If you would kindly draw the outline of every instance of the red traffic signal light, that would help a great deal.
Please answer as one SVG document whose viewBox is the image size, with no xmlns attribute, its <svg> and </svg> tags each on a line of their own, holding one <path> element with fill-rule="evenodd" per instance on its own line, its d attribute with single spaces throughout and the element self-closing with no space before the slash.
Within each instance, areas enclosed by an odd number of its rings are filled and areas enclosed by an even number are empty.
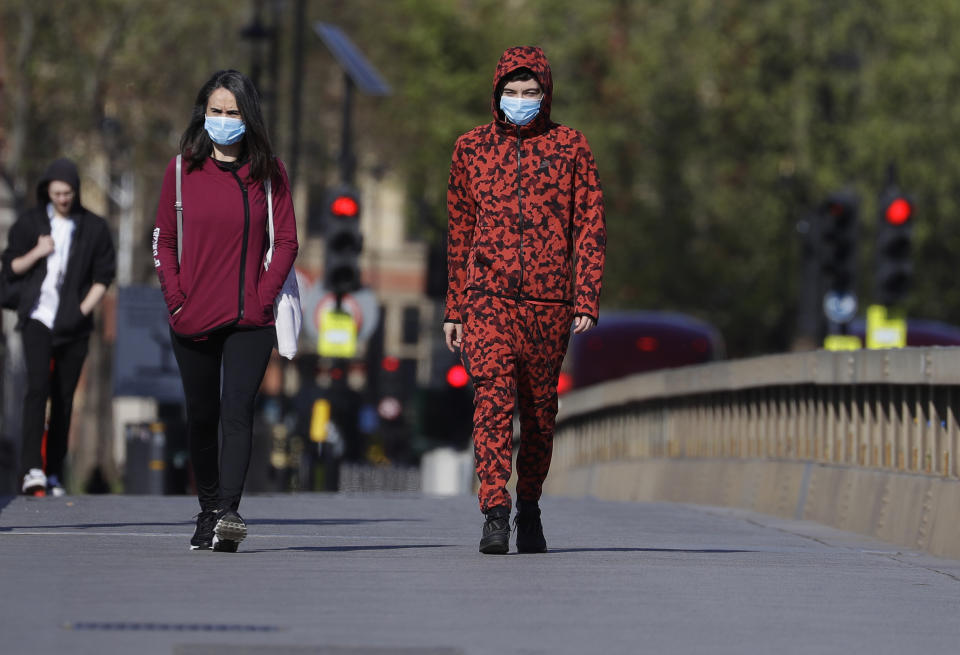
<svg viewBox="0 0 960 655">
<path fill-rule="evenodd" d="M 362 237 L 360 226 L 358 193 L 353 187 L 343 186 L 329 191 L 326 196 L 326 215 L 324 221 L 324 234 L 326 242 L 325 271 L 325 286 L 339 297 L 361 288 L 362 282 L 359 257 L 362 250 Z"/>
<path fill-rule="evenodd" d="M 464 366 L 457 364 L 448 369 L 446 376 L 446 380 L 449 386 L 456 388 L 462 388 L 466 386 L 469 380 L 469 377 Z"/>
<path fill-rule="evenodd" d="M 388 356 L 384 357 L 381 363 L 383 369 L 388 372 L 392 373 L 398 371 L 400 367 L 400 360 L 396 357 Z"/>
<path fill-rule="evenodd" d="M 901 193 L 894 183 L 890 182 L 880 195 L 879 202 L 875 278 L 877 302 L 890 307 L 899 304 L 906 296 L 912 283 L 913 271 L 911 256 L 911 235 L 913 223 L 913 207 L 909 195 Z"/>
<path fill-rule="evenodd" d="M 888 204 L 885 210 L 884 216 L 886 221 L 892 225 L 902 225 L 909 221 L 912 215 L 912 206 L 909 201 L 902 197 L 897 197 Z"/>
<path fill-rule="evenodd" d="M 359 205 L 357 200 L 353 195 L 345 194 L 335 195 L 330 204 L 330 211 L 334 216 L 350 218 L 354 218 L 358 216 L 359 210 Z"/>
</svg>

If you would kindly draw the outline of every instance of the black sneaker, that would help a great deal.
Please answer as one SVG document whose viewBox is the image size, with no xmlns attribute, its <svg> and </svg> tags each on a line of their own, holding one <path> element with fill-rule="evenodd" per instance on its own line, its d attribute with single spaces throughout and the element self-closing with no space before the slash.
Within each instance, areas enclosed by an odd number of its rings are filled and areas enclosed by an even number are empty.
<svg viewBox="0 0 960 655">
<path fill-rule="evenodd" d="M 509 549 L 510 528 L 509 521 L 509 510 L 506 506 L 489 509 L 485 514 L 486 518 L 478 551 L 485 554 L 506 554 Z"/>
<path fill-rule="evenodd" d="M 514 519 L 514 525 L 516 532 L 516 545 L 519 553 L 543 553 L 548 551 L 540 516 L 540 509 L 537 503 L 523 503 L 518 500 L 517 507 L 517 513 Z"/>
<path fill-rule="evenodd" d="M 227 510 L 220 513 L 214 529 L 213 550 L 219 552 L 236 552 L 239 544 L 247 536 L 247 529 L 244 521 L 237 512 L 231 510 Z"/>
<path fill-rule="evenodd" d="M 214 527 L 217 521 L 217 511 L 201 511 L 197 516 L 196 530 L 190 542 L 191 550 L 206 550 L 211 549 L 214 536 Z"/>
</svg>

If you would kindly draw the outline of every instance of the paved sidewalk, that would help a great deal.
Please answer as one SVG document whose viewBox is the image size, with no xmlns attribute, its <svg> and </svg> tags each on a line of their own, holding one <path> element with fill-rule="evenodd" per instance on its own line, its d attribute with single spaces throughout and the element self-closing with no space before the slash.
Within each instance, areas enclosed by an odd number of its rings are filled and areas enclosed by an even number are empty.
<svg viewBox="0 0 960 655">
<path fill-rule="evenodd" d="M 187 497 L 99 496 L 0 499 L 0 652 L 42 654 L 162 653 L 167 654 L 231 653 L 354 655 L 463 655 L 559 653 L 757 654 L 946 653 L 960 649 L 960 562 L 937 559 L 809 523 L 774 519 L 741 511 L 668 504 L 639 504 L 551 498 L 542 501 L 550 554 L 483 556 L 476 552 L 482 518 L 472 498 L 429 498 L 412 495 L 300 495 L 248 496 L 241 507 L 251 531 L 238 554 L 188 551 L 196 503 Z"/>
</svg>

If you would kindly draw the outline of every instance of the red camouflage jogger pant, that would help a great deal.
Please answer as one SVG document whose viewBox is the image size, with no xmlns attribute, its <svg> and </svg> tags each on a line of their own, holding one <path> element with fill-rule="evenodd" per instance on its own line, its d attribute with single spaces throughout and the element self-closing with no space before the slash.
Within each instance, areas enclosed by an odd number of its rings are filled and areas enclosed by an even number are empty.
<svg viewBox="0 0 960 655">
<path fill-rule="evenodd" d="M 517 461 L 517 499 L 529 502 L 538 501 L 550 466 L 555 420 L 558 407 L 557 384 L 561 365 L 568 345 L 574 309 L 568 305 L 537 303 L 507 299 L 478 292 L 468 292 L 464 312 L 463 358 L 475 388 L 473 434 L 477 474 L 480 482 L 479 501 L 483 513 L 494 507 L 511 507 L 511 498 L 506 486 L 511 474 L 513 420 L 515 401 L 519 402 L 521 435 Z"/>
</svg>

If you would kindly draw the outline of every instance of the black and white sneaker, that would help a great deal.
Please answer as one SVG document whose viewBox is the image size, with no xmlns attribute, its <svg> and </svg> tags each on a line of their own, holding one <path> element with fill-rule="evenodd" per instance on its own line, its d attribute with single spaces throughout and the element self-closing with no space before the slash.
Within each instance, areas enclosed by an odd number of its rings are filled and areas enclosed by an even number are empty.
<svg viewBox="0 0 960 655">
<path fill-rule="evenodd" d="M 219 552 L 236 552 L 239 544 L 247 536 L 247 528 L 245 523 L 237 512 L 231 510 L 227 510 L 218 514 L 218 519 L 214 529 L 213 550 Z"/>
<path fill-rule="evenodd" d="M 22 493 L 26 495 L 39 496 L 46 496 L 47 478 L 43 469 L 31 468 L 23 478 L 22 487 Z"/>
<path fill-rule="evenodd" d="M 214 528 L 217 522 L 218 515 L 216 511 L 212 510 L 208 511 L 201 511 L 197 516 L 196 530 L 190 541 L 190 546 L 191 550 L 208 550 L 212 548 L 214 536 Z"/>
</svg>

